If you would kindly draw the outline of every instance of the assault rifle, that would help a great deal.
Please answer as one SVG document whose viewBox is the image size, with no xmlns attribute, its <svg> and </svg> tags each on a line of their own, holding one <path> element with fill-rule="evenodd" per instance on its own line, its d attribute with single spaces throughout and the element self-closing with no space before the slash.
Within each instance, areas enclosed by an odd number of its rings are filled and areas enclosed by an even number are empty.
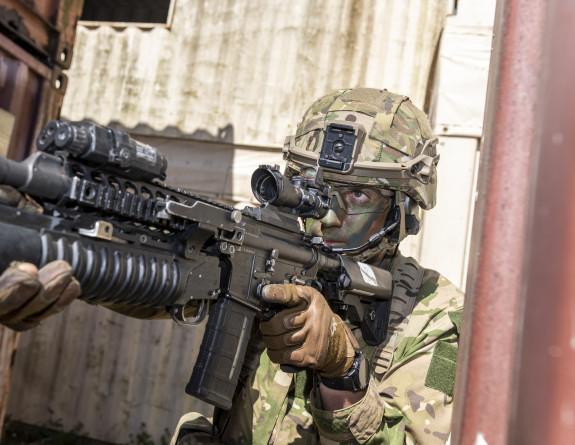
<svg viewBox="0 0 575 445">
<path fill-rule="evenodd" d="M 332 252 L 320 240 L 301 231 L 299 217 L 323 217 L 329 207 L 330 189 L 322 180 L 321 167 L 313 166 L 302 169 L 302 174 L 289 180 L 276 167 L 262 166 L 252 176 L 252 189 L 262 206 L 237 209 L 165 184 L 167 160 L 158 149 L 130 138 L 126 133 L 85 122 L 51 121 L 38 135 L 36 152 L 20 163 L 0 157 L 0 184 L 10 185 L 36 199 L 43 208 L 43 215 L 8 206 L 0 205 L 0 272 L 14 260 L 27 261 L 41 267 L 54 260 L 64 260 L 70 263 L 83 291 L 81 299 L 97 304 L 109 303 L 151 308 L 167 312 L 179 324 L 200 324 L 207 318 L 203 340 L 186 392 L 218 407 L 228 409 L 237 384 L 254 322 L 262 317 L 273 315 L 273 310 L 262 305 L 260 290 L 267 283 L 313 284 L 321 291 L 333 309 L 361 328 L 364 339 L 375 346 L 385 339 L 392 283 L 390 273 Z M 183 312 L 192 304 L 197 307 L 193 317 L 186 317 Z"/>
</svg>

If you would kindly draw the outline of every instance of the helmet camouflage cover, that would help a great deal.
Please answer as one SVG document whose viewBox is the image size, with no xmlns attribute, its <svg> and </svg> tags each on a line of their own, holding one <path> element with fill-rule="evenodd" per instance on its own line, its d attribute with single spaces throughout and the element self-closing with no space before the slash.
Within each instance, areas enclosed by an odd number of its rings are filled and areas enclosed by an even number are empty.
<svg viewBox="0 0 575 445">
<path fill-rule="evenodd" d="M 298 127 L 295 136 L 287 136 L 283 155 L 287 159 L 286 175 L 291 176 L 298 173 L 301 167 L 307 165 L 316 165 L 323 145 L 326 127 L 332 123 L 348 123 L 360 128 L 365 135 L 363 141 L 358 138 L 358 149 L 354 151 L 354 157 L 350 171 L 337 170 L 324 167 L 324 179 L 332 183 L 349 185 L 376 186 L 405 193 L 426 210 L 434 207 L 436 202 L 436 168 L 439 158 L 436 152 L 437 138 L 433 135 L 427 116 L 420 110 L 405 96 L 398 95 L 385 90 L 366 88 L 335 90 L 315 101 L 307 111 Z"/>
</svg>

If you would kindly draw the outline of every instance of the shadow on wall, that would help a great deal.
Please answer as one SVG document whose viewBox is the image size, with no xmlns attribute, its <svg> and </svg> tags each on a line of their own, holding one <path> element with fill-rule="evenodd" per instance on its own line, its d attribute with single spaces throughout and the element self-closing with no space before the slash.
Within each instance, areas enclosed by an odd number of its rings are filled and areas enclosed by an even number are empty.
<svg viewBox="0 0 575 445">
<path fill-rule="evenodd" d="M 198 129 L 192 133 L 182 133 L 176 126 L 170 126 L 158 131 L 146 124 L 140 124 L 132 128 L 128 128 L 116 121 L 112 121 L 106 126 L 128 133 L 135 139 L 153 146 L 160 150 L 168 158 L 168 166 L 166 184 L 179 187 L 223 201 L 229 204 L 233 203 L 234 189 L 233 171 L 234 167 L 234 126 L 230 124 L 218 129 L 215 135 L 204 129 Z"/>
<path fill-rule="evenodd" d="M 146 124 L 139 124 L 130 128 L 117 121 L 112 121 L 105 126 L 126 132 L 133 138 L 156 148 L 164 154 L 168 161 L 167 178 L 165 182 L 169 185 L 179 187 L 212 198 L 229 205 L 260 205 L 255 201 L 251 188 L 251 177 L 254 170 L 262 164 L 273 165 L 283 165 L 283 155 L 280 146 L 263 146 L 237 145 L 234 140 L 235 127 L 230 123 L 211 132 L 205 129 L 198 129 L 191 133 L 184 133 L 174 126 L 167 127 L 162 130 L 156 130 Z"/>
<path fill-rule="evenodd" d="M 217 133 L 213 134 L 206 130 L 202 129 L 198 129 L 191 133 L 182 133 L 177 126 L 168 126 L 161 130 L 157 130 L 146 124 L 141 123 L 132 128 L 128 128 L 118 121 L 112 121 L 106 126 L 134 135 L 151 136 L 161 138 L 179 139 L 201 141 L 226 143 L 230 144 L 234 144 L 234 128 L 231 123 L 223 127 L 218 128 Z"/>
</svg>

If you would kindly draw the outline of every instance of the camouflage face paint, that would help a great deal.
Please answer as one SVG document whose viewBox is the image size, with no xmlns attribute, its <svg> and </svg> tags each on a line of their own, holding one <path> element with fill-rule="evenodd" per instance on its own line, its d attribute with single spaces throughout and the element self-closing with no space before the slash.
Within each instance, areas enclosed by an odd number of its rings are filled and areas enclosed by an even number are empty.
<svg viewBox="0 0 575 445">
<path fill-rule="evenodd" d="M 339 197 L 332 200 L 332 207 L 326 216 L 319 221 L 310 219 L 306 220 L 306 228 L 313 236 L 324 236 L 325 244 L 337 248 L 345 248 L 356 247 L 365 243 L 369 238 L 383 227 L 389 211 L 391 202 L 390 198 L 382 195 L 380 189 L 375 188 L 347 187 L 342 187 L 337 189 Z"/>
</svg>

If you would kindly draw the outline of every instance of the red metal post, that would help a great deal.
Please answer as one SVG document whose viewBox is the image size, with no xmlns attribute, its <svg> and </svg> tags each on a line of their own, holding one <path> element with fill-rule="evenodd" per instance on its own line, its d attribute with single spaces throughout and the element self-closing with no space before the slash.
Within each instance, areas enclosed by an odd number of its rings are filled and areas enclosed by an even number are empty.
<svg viewBox="0 0 575 445">
<path fill-rule="evenodd" d="M 516 329 L 522 308 L 521 293 L 524 284 L 523 263 L 531 188 L 530 167 L 531 154 L 536 140 L 537 101 L 539 89 L 544 30 L 544 20 L 547 1 L 527 2 L 519 0 L 502 0 L 497 3 L 494 49 L 491 61 L 484 134 L 475 211 L 469 271 L 458 372 L 456 384 L 452 439 L 452 444 L 483 444 L 495 445 L 508 443 L 510 414 L 512 409 L 511 397 L 514 375 L 514 354 L 517 348 Z"/>
<path fill-rule="evenodd" d="M 543 67 L 538 105 L 537 127 L 539 135 L 532 160 L 532 180 L 534 184 L 525 243 L 528 248 L 525 260 L 523 297 L 524 317 L 518 328 L 521 345 L 513 394 L 514 410 L 511 417 L 510 443 L 520 445 L 561 444 L 575 444 L 575 176 L 572 169 L 575 164 L 575 54 L 569 49 L 575 41 L 575 3 L 570 0 L 557 0 L 548 2 L 546 45 L 542 62 Z"/>
</svg>

